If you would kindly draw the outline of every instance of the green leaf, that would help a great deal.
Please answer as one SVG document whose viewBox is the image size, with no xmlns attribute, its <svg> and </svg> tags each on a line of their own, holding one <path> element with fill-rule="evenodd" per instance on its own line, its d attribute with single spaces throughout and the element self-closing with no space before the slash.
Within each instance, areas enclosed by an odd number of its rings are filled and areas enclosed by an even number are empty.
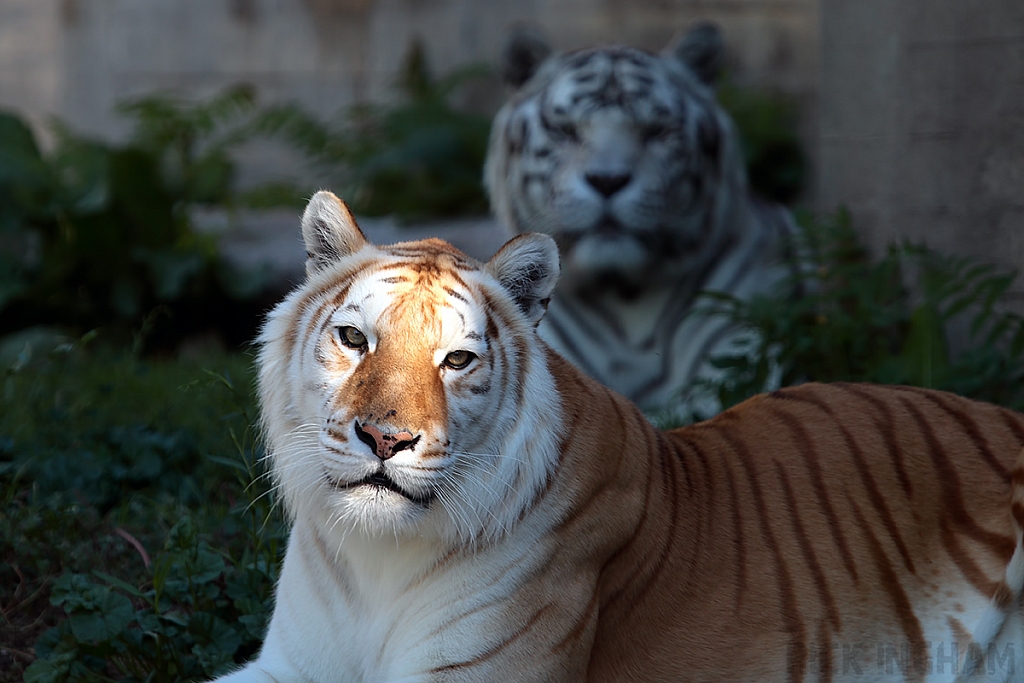
<svg viewBox="0 0 1024 683">
<path fill-rule="evenodd" d="M 206 455 L 207 459 L 213 462 L 223 465 L 247 475 L 248 475 L 249 471 L 245 464 L 237 459 L 211 455 Z"/>
<path fill-rule="evenodd" d="M 56 654 L 46 659 L 38 659 L 30 664 L 24 672 L 24 683 L 63 683 L 68 679 L 72 663 L 77 659 L 77 652 L 72 651 Z"/>
<path fill-rule="evenodd" d="M 57 129 L 62 139 L 51 160 L 51 164 L 58 183 L 57 190 L 59 203 L 67 211 L 79 213 L 95 213 L 107 208 L 110 198 L 110 150 L 104 145 L 74 138 L 69 132 Z"/>
<path fill-rule="evenodd" d="M 110 640 L 118 636 L 134 619 L 134 610 L 128 598 L 107 588 L 97 589 L 93 597 L 92 611 L 85 613 L 72 613 L 69 619 L 71 631 L 77 639 L 94 644 Z"/>
<path fill-rule="evenodd" d="M 110 575 L 98 570 L 93 570 L 92 574 L 97 577 L 126 592 L 136 597 L 145 598 L 145 594 L 137 588 L 119 578 Z"/>
<path fill-rule="evenodd" d="M 187 627 L 189 623 L 189 617 L 186 613 L 179 611 L 170 611 L 161 615 L 161 619 L 167 622 L 183 627 Z"/>
<path fill-rule="evenodd" d="M 911 315 L 909 329 L 902 350 L 902 359 L 909 373 L 910 382 L 916 386 L 934 387 L 938 378 L 942 377 L 949 367 L 949 360 L 941 318 L 931 305 L 922 305 L 917 307 Z"/>
<path fill-rule="evenodd" d="M 174 246 L 178 238 L 178 231 L 173 208 L 173 198 L 161 179 L 157 159 L 143 150 L 127 148 L 114 151 L 110 159 L 110 190 L 116 208 L 127 221 L 123 228 L 127 232 L 124 236 L 128 243 L 154 248 Z"/>
<path fill-rule="evenodd" d="M 0 184 L 18 184 L 36 189 L 48 186 L 48 175 L 47 170 L 31 129 L 16 115 L 0 111 Z"/>
<path fill-rule="evenodd" d="M 90 604 L 87 597 L 93 586 L 86 575 L 73 573 L 65 573 L 55 579 L 50 594 L 51 605 L 64 606 L 67 611 L 82 607 L 86 607 Z"/>
<path fill-rule="evenodd" d="M 225 572 L 224 558 L 205 544 L 200 544 L 193 561 L 188 564 L 192 582 L 196 584 L 208 583 L 217 579 Z"/>
<path fill-rule="evenodd" d="M 174 300 L 183 294 L 188 284 L 202 272 L 207 260 L 198 252 L 165 248 L 159 249 L 145 249 L 141 248 L 135 251 L 135 257 L 147 266 L 158 299 L 165 301 Z"/>
<path fill-rule="evenodd" d="M 198 531 L 193 520 L 190 516 L 183 516 L 172 528 L 168 533 L 167 539 L 165 543 L 165 550 L 169 551 L 191 549 L 196 545 L 198 537 Z"/>
<path fill-rule="evenodd" d="M 206 673 L 210 675 L 217 675 L 233 664 L 233 655 L 243 642 L 242 634 L 222 619 L 212 614 L 204 612 L 193 614 L 189 623 L 188 630 L 197 643 L 192 649 L 192 653 L 200 663 Z"/>
<path fill-rule="evenodd" d="M 249 614 L 243 615 L 238 618 L 238 623 L 244 627 L 248 637 L 253 640 L 261 640 L 265 637 L 269 614 L 263 613 L 259 614 Z"/>
</svg>

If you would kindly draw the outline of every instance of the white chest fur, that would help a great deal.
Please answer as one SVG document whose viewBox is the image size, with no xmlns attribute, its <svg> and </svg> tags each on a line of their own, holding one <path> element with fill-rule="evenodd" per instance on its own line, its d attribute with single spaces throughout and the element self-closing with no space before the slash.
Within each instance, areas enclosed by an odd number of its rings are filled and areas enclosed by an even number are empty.
<svg viewBox="0 0 1024 683">
<path fill-rule="evenodd" d="M 339 532 L 328 536 L 314 532 L 311 523 L 298 522 L 294 527 L 278 588 L 274 613 L 260 658 L 238 673 L 238 680 L 296 680 L 322 682 L 361 682 L 428 681 L 443 673 L 459 673 L 459 664 L 472 661 L 498 646 L 508 631 L 508 620 L 515 617 L 514 597 L 518 586 L 546 562 L 547 552 L 525 538 L 537 538 L 532 534 L 522 534 L 481 551 L 446 551 L 433 543 L 407 538 L 398 543 L 391 537 L 368 538 L 354 533 L 342 540 Z M 487 667 L 466 669 L 467 681 L 486 674 Z"/>
</svg>

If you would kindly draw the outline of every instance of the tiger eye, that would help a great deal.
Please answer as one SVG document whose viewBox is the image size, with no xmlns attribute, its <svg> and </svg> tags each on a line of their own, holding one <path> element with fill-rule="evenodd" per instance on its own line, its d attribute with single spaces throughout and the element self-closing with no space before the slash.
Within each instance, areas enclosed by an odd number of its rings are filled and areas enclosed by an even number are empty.
<svg viewBox="0 0 1024 683">
<path fill-rule="evenodd" d="M 556 135 L 568 140 L 575 142 L 579 140 L 579 136 L 578 131 L 574 123 L 570 122 L 562 122 L 553 129 Z"/>
<path fill-rule="evenodd" d="M 338 329 L 338 335 L 343 344 L 351 348 L 360 349 L 367 345 L 367 340 L 365 336 L 361 331 L 354 327 L 348 326 L 343 326 Z"/>
<path fill-rule="evenodd" d="M 461 369 L 467 366 L 476 356 L 471 352 L 464 350 L 457 350 L 447 354 L 442 365 L 454 369 Z"/>
<path fill-rule="evenodd" d="M 672 129 L 668 126 L 664 124 L 652 124 L 643 129 L 643 137 L 645 141 L 668 138 L 672 134 Z"/>
</svg>

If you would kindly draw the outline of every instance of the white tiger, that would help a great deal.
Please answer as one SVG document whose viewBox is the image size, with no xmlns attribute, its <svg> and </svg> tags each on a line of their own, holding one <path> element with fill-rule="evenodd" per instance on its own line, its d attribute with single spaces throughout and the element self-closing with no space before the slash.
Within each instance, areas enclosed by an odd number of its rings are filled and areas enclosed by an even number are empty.
<svg viewBox="0 0 1024 683">
<path fill-rule="evenodd" d="M 755 199 L 749 194 L 739 138 L 729 118 L 716 101 L 713 88 L 724 53 L 720 31 L 710 24 L 700 24 L 660 55 L 626 47 L 606 47 L 550 56 L 548 46 L 532 32 L 518 32 L 504 53 L 504 78 L 519 89 L 497 115 L 492 128 L 485 178 L 494 211 L 515 233 L 540 232 L 553 236 L 559 245 L 563 273 L 540 332 L 548 343 L 594 378 L 631 398 L 648 411 L 674 406 L 673 412 L 683 412 L 680 392 L 711 371 L 706 361 L 713 352 L 729 350 L 739 333 L 722 319 L 690 314 L 697 294 L 706 289 L 743 297 L 768 290 L 786 270 L 778 262 L 793 222 L 785 208 Z"/>
</svg>

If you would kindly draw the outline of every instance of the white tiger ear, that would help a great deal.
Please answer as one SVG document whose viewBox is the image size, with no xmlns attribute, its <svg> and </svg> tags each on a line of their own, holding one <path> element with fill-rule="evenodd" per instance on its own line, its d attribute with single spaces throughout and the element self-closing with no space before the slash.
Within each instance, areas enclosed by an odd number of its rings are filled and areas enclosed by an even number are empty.
<svg viewBox="0 0 1024 683">
<path fill-rule="evenodd" d="M 508 292 L 529 320 L 536 326 L 543 317 L 557 281 L 560 269 L 558 251 L 555 241 L 549 236 L 536 233 L 524 233 L 510 240 L 487 263 L 486 268 Z"/>
<path fill-rule="evenodd" d="M 307 276 L 319 271 L 367 245 L 368 242 L 358 226 L 347 205 L 331 192 L 320 190 L 312 197 L 303 214 L 301 224 L 307 254 L 306 267 Z"/>
<path fill-rule="evenodd" d="M 500 63 L 501 74 L 504 81 L 515 88 L 522 86 L 534 75 L 539 67 L 550 55 L 552 50 L 546 39 L 540 31 L 531 27 L 523 25 L 514 27 L 502 52 Z"/>
<path fill-rule="evenodd" d="M 702 82 L 708 85 L 714 85 L 718 80 L 724 61 L 725 52 L 724 41 L 720 28 L 715 24 L 708 22 L 701 22 L 692 27 L 685 35 L 672 41 L 662 55 L 674 57 L 682 62 L 693 71 Z"/>
</svg>

